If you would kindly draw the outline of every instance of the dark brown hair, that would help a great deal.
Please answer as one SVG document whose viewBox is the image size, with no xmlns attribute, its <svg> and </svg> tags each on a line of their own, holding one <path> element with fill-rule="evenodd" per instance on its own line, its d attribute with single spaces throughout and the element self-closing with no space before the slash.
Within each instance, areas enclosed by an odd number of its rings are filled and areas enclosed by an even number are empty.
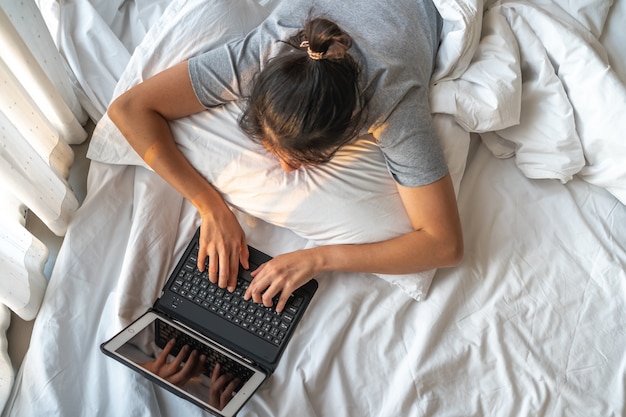
<svg viewBox="0 0 626 417">
<path fill-rule="evenodd" d="M 309 19 L 301 31 L 285 43 L 291 46 L 291 50 L 270 60 L 267 65 L 257 76 L 245 110 L 239 121 L 242 130 L 268 148 L 287 155 L 293 160 L 307 165 L 323 163 L 331 159 L 337 150 L 356 136 L 361 126 L 364 111 L 359 86 L 359 65 L 348 52 L 352 44 L 352 38 L 333 22 L 324 18 Z"/>
</svg>

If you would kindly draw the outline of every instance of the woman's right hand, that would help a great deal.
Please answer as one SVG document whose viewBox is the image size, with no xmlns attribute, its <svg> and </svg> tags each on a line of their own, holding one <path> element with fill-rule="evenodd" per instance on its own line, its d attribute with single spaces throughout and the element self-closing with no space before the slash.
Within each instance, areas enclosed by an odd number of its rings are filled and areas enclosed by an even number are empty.
<svg viewBox="0 0 626 417">
<path fill-rule="evenodd" d="M 232 292 L 236 287 L 239 268 L 239 262 L 245 269 L 249 268 L 248 259 L 249 253 L 244 232 L 234 214 L 223 200 L 218 202 L 214 201 L 210 210 L 200 212 L 202 220 L 200 231 L 198 261 L 198 269 L 204 272 L 207 256 L 208 260 L 207 272 L 210 282 L 217 283 L 220 288 L 226 288 Z"/>
<path fill-rule="evenodd" d="M 235 289 L 239 261 L 248 269 L 248 252 L 244 233 L 233 213 L 228 207 L 220 194 L 191 164 L 185 157 L 175 143 L 170 126 L 169 121 L 203 111 L 204 107 L 198 100 L 190 80 L 187 62 L 182 62 L 156 75 L 133 87 L 116 99 L 108 109 L 109 116 L 135 150 L 155 172 L 161 176 L 195 206 L 201 215 L 202 219 L 198 268 L 204 271 L 206 258 L 209 257 L 208 271 L 210 280 L 217 283 L 223 288 Z"/>
</svg>

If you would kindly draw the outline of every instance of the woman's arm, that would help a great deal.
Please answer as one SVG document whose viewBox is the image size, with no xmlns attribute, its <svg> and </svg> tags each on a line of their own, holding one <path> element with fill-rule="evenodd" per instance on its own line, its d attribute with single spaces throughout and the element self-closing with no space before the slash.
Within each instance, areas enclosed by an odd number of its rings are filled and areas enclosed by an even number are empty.
<svg viewBox="0 0 626 417">
<path fill-rule="evenodd" d="M 290 294 L 317 274 L 327 271 L 348 271 L 393 274 L 411 273 L 441 267 L 454 266 L 461 260 L 463 253 L 463 242 L 461 226 L 452 182 L 449 173 L 441 179 L 431 184 L 419 187 L 405 187 L 398 185 L 398 190 L 413 227 L 414 231 L 392 239 L 376 243 L 356 245 L 329 245 L 280 255 L 263 265 L 252 274 L 255 278 L 245 295 L 267 305 L 272 305 L 272 298 L 281 291 L 277 309 L 281 311 Z"/>
<path fill-rule="evenodd" d="M 189 76 L 187 63 L 183 62 L 154 76 L 124 93 L 111 104 L 108 110 L 109 117 L 117 126 L 130 144 L 152 169 L 162 177 L 196 207 L 202 218 L 198 268 L 204 271 L 205 256 L 209 256 L 208 274 L 212 282 L 219 282 L 220 287 L 235 288 L 239 262 L 248 268 L 248 252 L 244 233 L 235 217 L 220 194 L 205 178 L 200 175 L 179 150 L 175 142 L 169 125 L 169 121 L 205 110 L 195 95 Z"/>
</svg>

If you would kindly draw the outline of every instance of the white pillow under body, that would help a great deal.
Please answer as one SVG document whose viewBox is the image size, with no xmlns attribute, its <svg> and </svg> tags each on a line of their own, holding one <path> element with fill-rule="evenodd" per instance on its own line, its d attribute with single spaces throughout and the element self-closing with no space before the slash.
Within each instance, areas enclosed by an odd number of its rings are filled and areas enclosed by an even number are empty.
<svg viewBox="0 0 626 417">
<path fill-rule="evenodd" d="M 305 168 L 289 173 L 282 170 L 275 157 L 243 134 L 237 124 L 239 109 L 233 104 L 173 122 L 171 127 L 179 147 L 194 167 L 218 189 L 229 203 L 239 210 L 274 225 L 287 228 L 316 245 L 365 243 L 386 240 L 411 231 L 411 225 L 379 148 L 371 137 L 364 137 L 341 149 L 331 162 L 317 167 Z M 90 158 L 106 163 L 145 165 L 124 139 L 115 126 L 105 115 L 96 128 L 88 154 Z M 420 273 L 396 275 L 376 274 L 399 287 L 416 300 L 423 300 L 427 295 L 435 270 Z"/>
</svg>

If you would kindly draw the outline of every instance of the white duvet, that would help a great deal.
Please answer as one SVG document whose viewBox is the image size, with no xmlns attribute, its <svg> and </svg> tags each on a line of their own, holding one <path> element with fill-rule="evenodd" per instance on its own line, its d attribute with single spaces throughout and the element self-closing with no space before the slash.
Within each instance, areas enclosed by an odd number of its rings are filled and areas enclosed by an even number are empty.
<svg viewBox="0 0 626 417">
<path fill-rule="evenodd" d="M 467 131 L 480 133 L 485 144 L 498 158 L 515 156 L 516 164 L 527 177 L 538 179 L 557 179 L 565 183 L 576 175 L 588 182 L 605 188 L 626 205 L 626 142 L 623 138 L 626 126 L 626 88 L 610 66 L 605 49 L 594 36 L 599 36 L 612 1 L 590 1 L 582 2 L 502 1 L 485 6 L 485 13 L 480 16 L 482 2 L 458 2 L 453 8 L 446 1 L 438 5 L 444 17 L 452 11 L 464 19 L 456 18 L 451 22 L 463 21 L 463 25 L 455 24 L 449 35 L 443 39 L 442 48 L 431 94 L 432 112 L 453 115 L 455 121 Z"/>
<path fill-rule="evenodd" d="M 431 274 L 388 284 L 391 278 L 364 274 L 331 273 L 318 277 L 320 288 L 273 376 L 242 410 L 241 416 L 618 416 L 626 413 L 626 313 L 626 209 L 623 203 L 623 161 L 616 113 L 624 103 L 623 88 L 605 62 L 601 47 L 591 39 L 601 32 L 610 2 L 597 2 L 575 10 L 566 2 L 567 20 L 557 7 L 525 2 L 499 4 L 486 8 L 481 3 L 437 1 L 447 23 L 432 99 L 446 154 L 454 176 L 467 251 L 461 266 Z M 198 223 L 194 209 L 146 167 L 107 129 L 106 118 L 95 137 L 89 154 L 103 161 L 92 161 L 87 198 L 70 226 L 34 329 L 30 347 L 4 415 L 17 416 L 157 416 L 202 415 L 200 410 L 155 386 L 100 353 L 98 345 L 152 304 L 169 272 Z M 260 192 L 254 206 L 248 188 L 223 165 L 214 173 L 197 160 L 200 167 L 227 187 L 250 243 L 271 254 L 335 240 L 338 227 L 317 219 L 316 213 L 301 214 L 291 201 L 273 200 Z M 403 217 L 389 183 L 381 176 L 354 188 L 362 191 L 364 214 L 349 220 L 355 225 L 403 227 L 397 218 L 379 220 L 373 225 L 366 216 L 374 211 Z M 200 3 L 173 1 L 159 25 L 178 29 L 166 33 L 176 42 L 189 35 L 194 26 L 173 25 L 176 12 Z M 324 186 L 300 196 L 326 213 L 342 213 L 341 200 L 325 194 Z M 121 80 L 131 84 L 141 69 L 162 58 L 138 47 Z M 356 164 L 377 175 L 381 167 L 370 141 L 355 143 Z M 325 170 L 309 177 L 336 186 L 335 195 L 346 191 L 344 180 L 357 180 L 348 169 L 331 176 Z M 558 44 L 562 47 L 578 40 L 589 64 L 582 70 Z M 233 127 L 234 109 L 227 109 L 210 119 L 218 129 Z M 197 136 L 215 141 L 217 136 L 201 119 L 188 122 L 204 128 Z M 234 156 L 254 157 L 243 141 L 235 141 Z M 279 175 L 261 158 L 256 160 L 272 182 Z M 182 138 L 180 144 L 190 150 L 207 144 Z M 541 180 L 529 179 L 533 172 L 553 172 Z M 153 28 L 146 41 L 165 38 Z M 407 283 L 426 299 L 417 303 Z M 470 140 L 469 131 L 481 132 L 482 141 Z M 556 29 L 567 28 L 566 35 L 548 36 Z M 274 187 L 292 187 L 293 183 L 279 181 Z M 340 155 L 337 168 L 348 160 Z M 254 1 L 240 1 L 257 8 Z"/>
</svg>

